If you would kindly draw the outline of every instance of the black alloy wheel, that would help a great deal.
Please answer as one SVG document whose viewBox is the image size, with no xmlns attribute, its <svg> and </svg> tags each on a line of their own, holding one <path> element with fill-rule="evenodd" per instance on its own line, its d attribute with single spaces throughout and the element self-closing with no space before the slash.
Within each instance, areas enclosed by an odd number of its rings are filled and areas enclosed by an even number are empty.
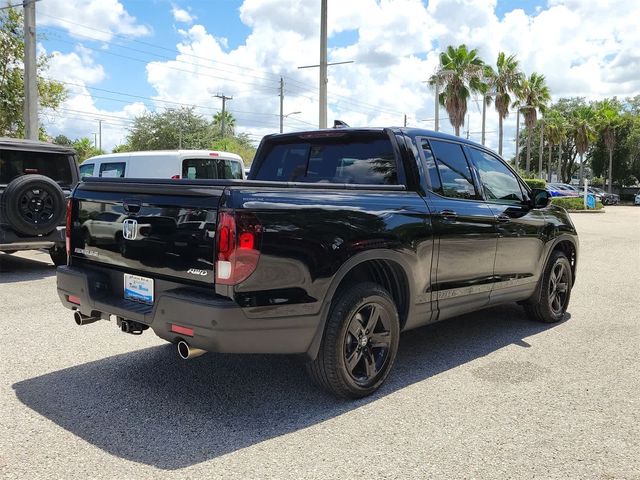
<svg viewBox="0 0 640 480">
<path fill-rule="evenodd" d="M 382 371 L 389 358 L 391 343 L 391 321 L 388 313 L 383 305 L 374 302 L 361 306 L 351 319 L 344 338 L 344 360 L 351 378 L 358 384 L 366 387 L 375 381 L 377 375 Z"/>
<path fill-rule="evenodd" d="M 362 398 L 375 392 L 383 383 L 391 371 L 397 354 L 400 332 L 400 324 L 398 310 L 391 295 L 380 285 L 368 282 L 346 287 L 335 296 L 328 316 L 318 354 L 306 367 L 315 383 L 339 397 L 350 398 Z"/>
<path fill-rule="evenodd" d="M 554 315 L 562 315 L 566 309 L 568 301 L 570 273 L 563 262 L 559 262 L 553 265 L 549 278 L 548 291 L 548 295 L 547 296 L 550 308 Z"/>
<path fill-rule="evenodd" d="M 555 250 L 551 255 L 544 270 L 538 287 L 534 295 L 523 304 L 531 319 L 537 321 L 547 323 L 553 323 L 558 322 L 564 319 L 569 304 L 571 291 L 573 284 L 573 276 L 570 263 L 566 255 L 561 251 Z"/>
</svg>

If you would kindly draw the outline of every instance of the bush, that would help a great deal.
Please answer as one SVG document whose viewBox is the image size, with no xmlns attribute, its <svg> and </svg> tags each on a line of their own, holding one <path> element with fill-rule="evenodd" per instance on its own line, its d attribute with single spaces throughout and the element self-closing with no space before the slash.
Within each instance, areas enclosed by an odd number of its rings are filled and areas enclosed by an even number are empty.
<svg viewBox="0 0 640 480">
<path fill-rule="evenodd" d="M 555 197 L 551 200 L 553 204 L 564 208 L 568 210 L 585 210 L 584 202 L 583 197 Z M 602 202 L 596 201 L 596 211 L 603 208 Z"/>
<path fill-rule="evenodd" d="M 533 189 L 535 188 L 540 189 L 544 189 L 546 186 L 546 180 L 537 178 L 523 178 L 523 179 L 528 186 Z"/>
</svg>

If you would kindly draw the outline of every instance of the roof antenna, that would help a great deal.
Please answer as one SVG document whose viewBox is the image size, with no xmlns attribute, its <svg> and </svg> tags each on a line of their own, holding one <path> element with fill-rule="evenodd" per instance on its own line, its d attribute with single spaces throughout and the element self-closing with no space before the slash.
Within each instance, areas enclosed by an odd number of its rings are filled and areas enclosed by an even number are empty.
<svg viewBox="0 0 640 480">
<path fill-rule="evenodd" d="M 334 124 L 333 127 L 334 129 L 339 128 L 349 128 L 349 126 L 346 122 L 339 120 L 334 120 Z"/>
</svg>

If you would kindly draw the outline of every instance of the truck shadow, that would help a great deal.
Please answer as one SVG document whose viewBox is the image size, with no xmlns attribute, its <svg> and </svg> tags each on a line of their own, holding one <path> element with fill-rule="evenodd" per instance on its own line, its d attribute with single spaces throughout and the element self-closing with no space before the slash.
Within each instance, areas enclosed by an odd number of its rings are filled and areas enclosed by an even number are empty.
<svg viewBox="0 0 640 480">
<path fill-rule="evenodd" d="M 42 256 L 43 261 L 34 260 L 4 253 L 0 253 L 0 284 L 6 283 L 19 282 L 42 279 L 55 275 L 57 269 L 52 264 L 48 263 L 48 256 Z"/>
<path fill-rule="evenodd" d="M 118 457 L 168 470 L 180 469 L 289 433 L 317 424 L 375 401 L 405 387 L 428 378 L 512 344 L 528 347 L 525 339 L 552 326 L 527 321 L 522 309 L 514 305 L 489 309 L 404 333 L 396 365 L 391 375 L 381 390 L 371 397 L 357 401 L 339 400 L 317 389 L 311 384 L 299 359 L 281 356 L 208 354 L 187 362 L 179 361 L 172 345 L 154 347 L 111 357 L 19 382 L 13 385 L 18 399 L 28 407 L 88 442 Z"/>
</svg>

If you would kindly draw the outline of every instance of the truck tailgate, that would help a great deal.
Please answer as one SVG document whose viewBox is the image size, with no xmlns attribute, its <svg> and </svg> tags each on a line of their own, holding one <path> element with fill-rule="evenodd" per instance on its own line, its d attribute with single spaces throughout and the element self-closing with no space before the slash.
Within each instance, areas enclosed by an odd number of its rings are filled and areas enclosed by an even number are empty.
<svg viewBox="0 0 640 480">
<path fill-rule="evenodd" d="M 207 186 L 206 188 L 191 184 L 156 182 L 102 182 L 89 182 L 80 183 L 74 194 L 74 209 L 71 237 L 71 261 L 106 265 L 131 273 L 156 277 L 165 277 L 212 285 L 215 280 L 214 270 L 215 236 L 218 205 L 225 186 Z"/>
</svg>

